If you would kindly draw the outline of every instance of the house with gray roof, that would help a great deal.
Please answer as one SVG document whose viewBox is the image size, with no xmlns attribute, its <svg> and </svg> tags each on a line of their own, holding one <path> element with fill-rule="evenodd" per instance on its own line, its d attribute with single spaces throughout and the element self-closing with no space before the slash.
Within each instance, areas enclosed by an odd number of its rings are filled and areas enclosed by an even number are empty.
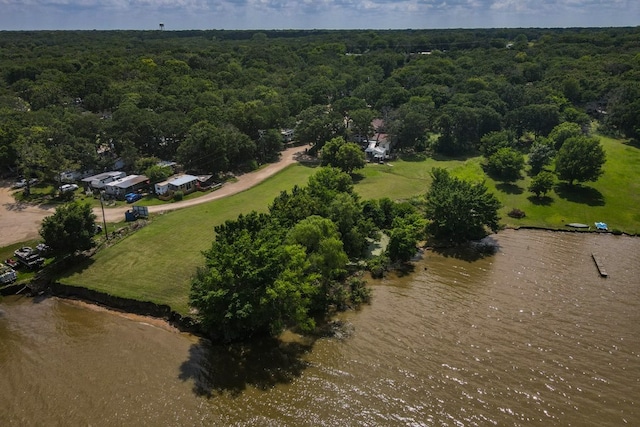
<svg viewBox="0 0 640 427">
<path fill-rule="evenodd" d="M 155 184 L 155 194 L 162 195 L 171 192 L 181 191 L 184 195 L 194 192 L 198 187 L 198 177 L 192 175 L 184 174 L 169 179 L 165 181 Z"/>
</svg>

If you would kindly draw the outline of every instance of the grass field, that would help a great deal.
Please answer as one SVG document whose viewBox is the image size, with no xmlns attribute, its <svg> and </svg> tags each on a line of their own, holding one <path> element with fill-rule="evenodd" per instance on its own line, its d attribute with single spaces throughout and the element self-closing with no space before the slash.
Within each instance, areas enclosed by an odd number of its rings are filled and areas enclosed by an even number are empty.
<svg viewBox="0 0 640 427">
<path fill-rule="evenodd" d="M 142 229 L 111 247 L 96 254 L 89 265 L 82 266 L 59 280 L 65 284 L 84 287 L 122 297 L 167 304 L 177 311 L 184 314 L 188 312 L 188 295 L 190 278 L 197 267 L 203 264 L 202 252 L 210 247 L 214 236 L 213 227 L 229 219 L 236 218 L 238 214 L 253 211 L 265 211 L 270 203 L 281 191 L 290 189 L 296 184 L 304 185 L 315 169 L 296 164 L 253 188 L 233 196 L 188 208 L 174 211 L 154 217 L 152 224 Z"/>
<path fill-rule="evenodd" d="M 189 280 L 196 268 L 203 264 L 202 251 L 208 249 L 213 239 L 213 226 L 253 210 L 265 211 L 268 205 L 280 191 L 292 188 L 294 184 L 304 185 L 315 169 L 299 165 L 294 165 L 250 190 L 230 197 L 155 217 L 151 225 L 144 228 L 110 248 L 99 252 L 88 265 L 59 279 L 66 284 L 86 287 L 110 294 L 168 305 L 180 313 L 188 313 Z M 430 173 L 433 167 L 447 167 L 454 176 L 474 181 L 483 180 L 503 204 L 500 214 L 505 225 L 562 228 L 569 222 L 582 222 L 592 225 L 594 221 L 606 221 L 611 228 L 640 235 L 640 182 L 636 179 L 640 164 L 640 149 L 612 139 L 602 138 L 602 143 L 607 153 L 606 173 L 596 182 L 570 188 L 559 183 L 545 198 L 537 199 L 526 190 L 531 179 L 527 176 L 512 184 L 506 184 L 487 178 L 482 171 L 481 157 L 458 160 L 410 159 L 392 161 L 388 165 L 370 164 L 363 170 L 355 188 L 363 199 L 389 197 L 395 200 L 405 199 L 425 194 L 430 185 Z M 518 221 L 506 215 L 513 208 L 519 208 L 528 215 Z"/>
</svg>

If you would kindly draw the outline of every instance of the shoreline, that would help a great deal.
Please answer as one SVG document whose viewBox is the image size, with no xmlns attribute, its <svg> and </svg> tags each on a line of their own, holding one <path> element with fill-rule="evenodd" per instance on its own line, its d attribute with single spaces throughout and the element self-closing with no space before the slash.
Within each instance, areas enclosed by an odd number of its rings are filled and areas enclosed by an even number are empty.
<svg viewBox="0 0 640 427">
<path fill-rule="evenodd" d="M 144 320 L 148 323 L 178 332 L 191 334 L 203 338 L 209 338 L 201 331 L 193 318 L 179 314 L 166 305 L 120 297 L 82 287 L 72 286 L 57 282 L 50 282 L 40 287 L 34 281 L 26 284 L 22 283 L 6 286 L 0 290 L 2 295 L 12 295 L 25 294 L 33 298 L 40 296 L 52 296 L 78 304 L 85 305 L 92 309 L 112 311 L 116 314 L 138 321 Z M 505 230 L 516 230 L 548 231 L 563 233 L 577 233 L 600 234 L 633 237 L 638 237 L 637 235 L 624 233 L 613 233 L 609 231 L 558 229 L 530 226 L 522 226 L 518 227 L 505 227 Z"/>
</svg>

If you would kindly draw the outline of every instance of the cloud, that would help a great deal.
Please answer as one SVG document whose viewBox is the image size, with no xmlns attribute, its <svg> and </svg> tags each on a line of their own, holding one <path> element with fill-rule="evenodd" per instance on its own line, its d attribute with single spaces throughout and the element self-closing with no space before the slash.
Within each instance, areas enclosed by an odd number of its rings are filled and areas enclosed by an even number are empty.
<svg viewBox="0 0 640 427">
<path fill-rule="evenodd" d="M 534 26 L 538 27 L 639 25 L 640 21 L 640 1 L 636 0 L 0 0 L 0 29 L 65 29 L 70 28 L 101 29 L 120 28 L 143 29 L 157 26 L 153 22 L 162 19 L 168 29 L 226 28 L 235 29 L 312 28 L 446 28 Z"/>
</svg>

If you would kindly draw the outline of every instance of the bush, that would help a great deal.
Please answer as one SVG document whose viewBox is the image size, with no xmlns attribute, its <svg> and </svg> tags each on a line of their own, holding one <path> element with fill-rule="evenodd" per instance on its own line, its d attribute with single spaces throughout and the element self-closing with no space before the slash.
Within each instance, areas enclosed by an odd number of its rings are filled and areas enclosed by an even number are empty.
<svg viewBox="0 0 640 427">
<path fill-rule="evenodd" d="M 58 197 L 58 199 L 64 202 L 69 202 L 73 200 L 75 195 L 73 191 L 67 191 L 65 192 L 59 192 Z"/>
<path fill-rule="evenodd" d="M 513 218 L 520 219 L 524 218 L 526 215 L 527 214 L 523 211 L 517 208 L 513 208 L 508 214 L 508 216 Z"/>
<path fill-rule="evenodd" d="M 384 273 L 387 269 L 390 262 L 389 258 L 385 256 L 378 256 L 368 260 L 367 267 L 371 274 L 373 278 L 383 278 Z"/>
<path fill-rule="evenodd" d="M 183 200 L 184 196 L 184 193 L 181 191 L 176 191 L 173 196 L 174 201 L 179 201 Z"/>
<path fill-rule="evenodd" d="M 354 305 L 358 306 L 364 303 L 368 303 L 371 299 L 371 289 L 367 287 L 365 281 L 357 277 L 353 277 L 348 281 L 351 293 L 351 300 Z"/>
</svg>

